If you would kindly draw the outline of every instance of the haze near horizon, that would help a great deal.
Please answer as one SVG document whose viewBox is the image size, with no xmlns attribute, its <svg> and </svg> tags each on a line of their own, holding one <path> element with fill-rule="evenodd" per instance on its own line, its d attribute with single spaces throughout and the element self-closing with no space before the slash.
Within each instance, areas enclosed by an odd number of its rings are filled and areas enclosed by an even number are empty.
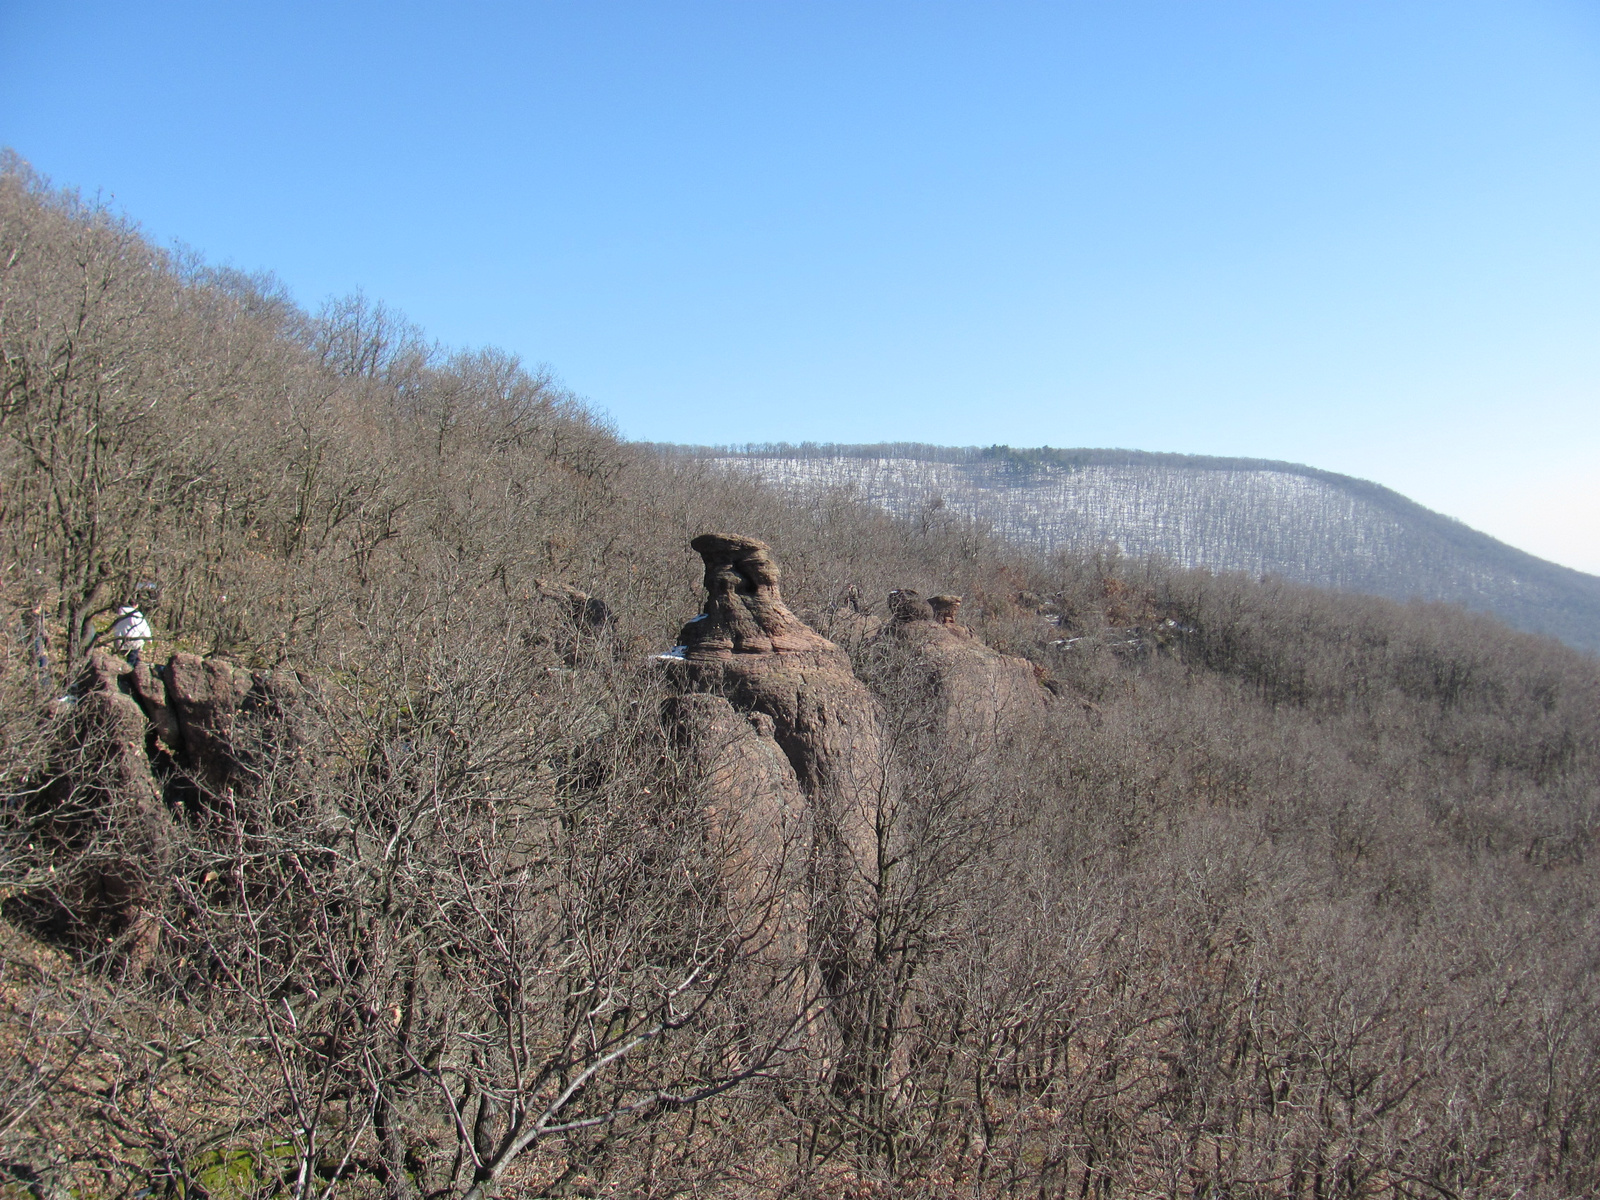
<svg viewBox="0 0 1600 1200">
<path fill-rule="evenodd" d="M 1102 446 L 1287 460 L 1376 481 L 1538 556 L 1600 574 L 1600 140 L 1600 15 L 1580 3 L 1037 4 L 283 5 L 252 11 L 179 3 L 59 6 L 21 0 L 0 11 L 0 138 L 56 182 L 99 193 L 161 241 L 181 240 L 215 262 L 276 273 L 304 306 L 360 288 L 452 344 L 497 344 L 551 368 L 635 439 L 700 443 L 791 441 Z"/>
</svg>

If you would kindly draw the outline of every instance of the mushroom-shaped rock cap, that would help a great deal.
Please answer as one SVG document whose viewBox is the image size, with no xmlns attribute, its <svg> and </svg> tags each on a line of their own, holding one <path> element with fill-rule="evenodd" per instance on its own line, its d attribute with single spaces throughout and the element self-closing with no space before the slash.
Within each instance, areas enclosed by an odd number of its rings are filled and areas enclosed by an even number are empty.
<svg viewBox="0 0 1600 1200">
<path fill-rule="evenodd" d="M 764 542 L 736 535 L 709 533 L 693 538 L 691 545 L 704 559 L 707 596 L 703 612 L 684 627 L 679 638 L 687 659 L 719 658 L 734 654 L 836 652 L 838 648 L 805 625 L 785 605 L 778 587 L 780 572 Z"/>
<path fill-rule="evenodd" d="M 707 586 L 710 586 L 711 572 L 720 566 L 738 563 L 752 578 L 763 584 L 775 586 L 781 576 L 776 563 L 772 560 L 769 547 L 759 540 L 738 535 L 707 533 L 698 536 L 691 541 L 691 548 L 701 555 L 707 569 Z"/>
</svg>

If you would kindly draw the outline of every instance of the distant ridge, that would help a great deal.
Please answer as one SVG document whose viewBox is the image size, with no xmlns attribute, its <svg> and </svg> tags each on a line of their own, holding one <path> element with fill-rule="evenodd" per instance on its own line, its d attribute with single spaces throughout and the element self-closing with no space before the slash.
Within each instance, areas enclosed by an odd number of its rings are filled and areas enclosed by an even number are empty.
<svg viewBox="0 0 1600 1200">
<path fill-rule="evenodd" d="M 1391 597 L 1439 601 L 1497 615 L 1515 628 L 1556 637 L 1576 647 L 1600 653 L 1600 579 L 1525 553 L 1375 483 L 1299 464 L 1260 459 L 1085 448 L 944 447 L 915 443 L 856 445 L 778 443 L 721 447 L 655 446 L 658 451 L 706 459 L 793 492 L 845 487 L 897 514 L 910 514 L 936 503 L 988 523 L 1005 536 L 1053 549 L 1114 545 L 1129 556 L 1161 556 L 1184 566 L 1277 575 L 1313 585 Z"/>
</svg>

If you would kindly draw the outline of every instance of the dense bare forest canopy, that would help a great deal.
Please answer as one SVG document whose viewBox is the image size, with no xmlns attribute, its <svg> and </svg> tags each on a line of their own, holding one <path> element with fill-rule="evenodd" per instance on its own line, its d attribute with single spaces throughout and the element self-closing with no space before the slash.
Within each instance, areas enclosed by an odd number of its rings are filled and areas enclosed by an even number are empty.
<svg viewBox="0 0 1600 1200">
<path fill-rule="evenodd" d="M 21 1196 L 1581 1197 L 1600 1192 L 1600 925 L 1592 848 L 1600 770 L 1600 669 L 1593 658 L 1450 607 L 1393 603 L 1089 552 L 1039 553 L 940 508 L 897 519 L 839 489 L 788 498 L 716 465 L 627 444 L 552 379 L 495 350 L 444 350 L 390 309 L 357 295 L 303 312 L 278 285 L 156 248 L 122 217 L 47 184 L 12 157 L 0 175 L 0 778 L 0 1191 Z M 132 605 L 150 620 L 149 641 L 111 629 Z"/>
</svg>

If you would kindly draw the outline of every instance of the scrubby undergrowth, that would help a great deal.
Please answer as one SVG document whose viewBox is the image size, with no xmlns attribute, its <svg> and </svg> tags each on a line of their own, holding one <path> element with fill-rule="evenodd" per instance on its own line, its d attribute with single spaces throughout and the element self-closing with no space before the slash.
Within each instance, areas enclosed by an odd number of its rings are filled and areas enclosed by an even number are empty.
<svg viewBox="0 0 1600 1200">
<path fill-rule="evenodd" d="M 741 479 L 625 444 L 552 381 L 496 351 L 449 352 L 359 296 L 304 314 L 273 285 L 159 252 L 122 219 L 47 186 L 13 159 L 0 180 L 0 523 L 5 837 L 0 889 L 19 922 L 0 939 L 0 1166 L 18 1195 L 463 1195 L 519 1129 L 533 1135 L 493 1186 L 506 1194 L 772 1196 L 1586 1196 L 1600 1191 L 1600 926 L 1592 849 L 1600 773 L 1600 670 L 1593 659 L 1465 614 L 1091 556 L 1037 559 L 937 510 L 897 522 L 837 494 L 797 507 Z M 750 915 L 728 899 L 704 779 L 658 719 L 667 688 L 653 660 L 701 604 L 690 537 L 714 528 L 757 536 L 774 547 L 795 612 L 850 651 L 892 715 L 909 709 L 869 635 L 892 587 L 965 594 L 963 616 L 992 647 L 1031 659 L 1054 695 L 1043 723 L 983 768 L 912 720 L 887 723 L 899 760 L 914 756 L 870 922 L 887 931 L 853 986 L 896 1031 L 884 1069 L 843 1087 L 766 1020 Z M 145 926 L 43 946 L 13 903 L 147 850 L 106 814 L 108 757 L 60 702 L 117 604 L 159 598 L 149 662 L 182 650 L 304 680 L 315 716 L 316 770 L 265 742 L 239 779 L 205 781 L 148 741 L 169 823 Z"/>
</svg>

